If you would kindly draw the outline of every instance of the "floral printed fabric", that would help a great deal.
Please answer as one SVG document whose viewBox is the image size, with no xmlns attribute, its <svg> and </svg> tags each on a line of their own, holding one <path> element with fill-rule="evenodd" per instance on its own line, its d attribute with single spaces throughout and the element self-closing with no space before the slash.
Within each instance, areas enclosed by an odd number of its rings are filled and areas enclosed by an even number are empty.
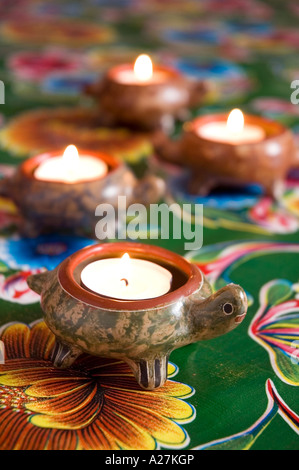
<svg viewBox="0 0 299 470">
<path fill-rule="evenodd" d="M 5 364 L 0 366 L 0 418 L 1 422 L 0 449 L 47 450 L 104 449 L 156 449 L 160 447 L 184 448 L 189 442 L 189 437 L 183 426 L 195 418 L 195 409 L 184 400 L 193 395 L 193 389 L 187 385 L 169 380 L 164 387 L 154 392 L 141 391 L 127 365 L 119 361 L 83 356 L 76 362 L 74 366 L 66 371 L 55 369 L 50 362 L 51 351 L 54 345 L 54 337 L 44 323 L 41 321 L 29 326 L 19 323 L 15 323 L 2 327 L 0 337 L 5 345 L 6 357 Z M 176 367 L 170 364 L 170 375 L 176 372 Z"/>
</svg>

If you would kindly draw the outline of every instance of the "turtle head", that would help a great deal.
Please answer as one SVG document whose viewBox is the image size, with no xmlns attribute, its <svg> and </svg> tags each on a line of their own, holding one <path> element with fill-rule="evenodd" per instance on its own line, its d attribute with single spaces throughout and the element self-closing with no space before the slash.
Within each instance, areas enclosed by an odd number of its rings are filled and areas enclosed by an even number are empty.
<svg viewBox="0 0 299 470">
<path fill-rule="evenodd" d="M 203 301 L 197 303 L 192 310 L 193 318 L 193 327 L 195 327 L 196 333 L 195 331 L 196 340 L 200 340 L 211 339 L 223 335 L 236 328 L 245 318 L 247 311 L 248 304 L 246 295 L 244 291 L 240 286 L 233 284 L 229 284 L 218 291 Z"/>
</svg>

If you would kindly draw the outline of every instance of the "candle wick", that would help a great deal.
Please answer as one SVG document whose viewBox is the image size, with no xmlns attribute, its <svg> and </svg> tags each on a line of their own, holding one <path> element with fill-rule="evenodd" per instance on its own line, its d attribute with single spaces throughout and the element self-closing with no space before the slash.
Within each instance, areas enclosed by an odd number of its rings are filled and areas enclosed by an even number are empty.
<svg viewBox="0 0 299 470">
<path fill-rule="evenodd" d="M 123 281 L 124 281 L 126 286 L 130 285 L 129 284 L 128 280 L 124 278 L 120 280 Z"/>
</svg>

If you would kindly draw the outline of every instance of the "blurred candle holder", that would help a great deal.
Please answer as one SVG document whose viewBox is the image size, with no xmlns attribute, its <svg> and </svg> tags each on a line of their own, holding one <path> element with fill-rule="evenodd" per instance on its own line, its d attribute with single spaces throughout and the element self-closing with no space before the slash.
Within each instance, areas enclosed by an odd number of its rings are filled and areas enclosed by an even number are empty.
<svg viewBox="0 0 299 470">
<path fill-rule="evenodd" d="M 149 57 L 143 54 L 137 58 L 135 64 L 124 64 L 111 68 L 99 82 L 88 87 L 86 92 L 98 102 L 100 112 L 111 125 L 121 125 L 149 130 L 162 129 L 168 132 L 173 128 L 175 119 L 185 119 L 188 114 L 190 108 L 201 105 L 206 93 L 206 86 L 201 82 L 188 79 L 175 69 L 162 65 L 154 65 Z"/>
<path fill-rule="evenodd" d="M 239 110 L 234 110 L 230 115 L 220 114 L 202 116 L 186 123 L 180 140 L 174 142 L 165 136 L 160 135 L 160 140 L 156 142 L 156 151 L 161 160 L 177 164 L 190 170 L 191 176 L 189 190 L 194 194 L 206 196 L 214 189 L 221 186 L 240 186 L 253 183 L 261 186 L 267 195 L 273 196 L 277 195 L 284 181 L 292 167 L 296 164 L 296 152 L 294 136 L 291 131 L 279 123 L 265 118 L 253 115 L 245 115 Z"/>
<path fill-rule="evenodd" d="M 96 221 L 95 210 L 98 205 L 108 203 L 117 208 L 118 196 L 125 196 L 127 204 L 138 202 L 145 204 L 149 204 L 162 196 L 164 189 L 160 179 L 152 175 L 147 175 L 141 180 L 137 180 L 132 171 L 122 162 L 115 157 L 107 154 L 80 149 L 79 153 L 74 146 L 69 146 L 65 152 L 54 151 L 37 155 L 22 162 L 13 175 L 0 181 L 0 194 L 13 200 L 19 210 L 21 216 L 20 231 L 24 236 L 33 237 L 46 233 L 73 233 L 80 235 L 95 237 L 95 229 Z"/>
</svg>

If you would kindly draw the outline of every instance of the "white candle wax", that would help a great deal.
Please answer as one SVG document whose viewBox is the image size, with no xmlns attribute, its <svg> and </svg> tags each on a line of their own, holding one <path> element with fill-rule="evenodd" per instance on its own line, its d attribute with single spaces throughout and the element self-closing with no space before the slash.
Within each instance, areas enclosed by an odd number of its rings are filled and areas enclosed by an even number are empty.
<svg viewBox="0 0 299 470">
<path fill-rule="evenodd" d="M 200 137 L 216 142 L 227 143 L 234 145 L 256 143 L 265 140 L 266 134 L 263 128 L 259 126 L 245 123 L 244 115 L 240 109 L 234 109 L 228 116 L 227 122 L 219 121 L 216 120 L 198 128 L 197 132 Z"/>
<path fill-rule="evenodd" d="M 127 69 L 119 70 L 115 76 L 117 82 L 127 85 L 144 85 L 157 84 L 165 82 L 169 79 L 169 75 L 165 72 L 157 70 L 154 70 L 151 77 L 144 80 L 138 79 L 133 69 Z"/>
<path fill-rule="evenodd" d="M 99 260 L 91 263 L 82 270 L 81 276 L 81 280 L 84 286 L 97 294 L 112 298 L 124 300 L 144 300 L 158 297 L 165 294 L 170 291 L 172 280 L 172 275 L 168 270 L 157 264 L 146 260 L 138 259 L 131 259 L 126 254 L 127 258 L 112 258 Z"/>
<path fill-rule="evenodd" d="M 66 153 L 62 156 L 52 157 L 47 159 L 38 166 L 34 173 L 35 178 L 39 180 L 52 182 L 73 183 L 77 183 L 81 181 L 88 181 L 98 179 L 104 177 L 108 172 L 108 167 L 105 162 L 98 158 L 88 155 L 79 155 L 75 147 L 71 146 L 66 149 Z"/>
<path fill-rule="evenodd" d="M 203 138 L 209 140 L 217 142 L 233 144 L 234 145 L 254 143 L 260 142 L 265 139 L 266 133 L 261 127 L 253 125 L 246 124 L 242 130 L 238 132 L 234 132 L 233 130 L 230 130 L 225 122 L 213 122 L 200 127 L 197 131 L 198 135 Z"/>
</svg>

